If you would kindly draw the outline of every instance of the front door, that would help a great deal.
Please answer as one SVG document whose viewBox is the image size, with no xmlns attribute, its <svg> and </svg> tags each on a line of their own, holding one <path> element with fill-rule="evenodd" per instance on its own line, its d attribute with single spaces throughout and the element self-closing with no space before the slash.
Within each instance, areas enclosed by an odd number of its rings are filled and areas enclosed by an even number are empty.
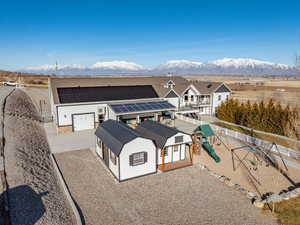
<svg viewBox="0 0 300 225">
<path fill-rule="evenodd" d="M 173 148 L 173 161 L 177 161 L 180 160 L 180 146 L 182 145 L 174 145 Z"/>
</svg>

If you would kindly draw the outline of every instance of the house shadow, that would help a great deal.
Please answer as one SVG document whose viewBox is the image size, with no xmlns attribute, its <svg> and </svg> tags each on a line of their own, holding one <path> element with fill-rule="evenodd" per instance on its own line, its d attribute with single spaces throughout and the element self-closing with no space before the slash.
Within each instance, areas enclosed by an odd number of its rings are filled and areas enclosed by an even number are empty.
<svg viewBox="0 0 300 225">
<path fill-rule="evenodd" d="M 0 202 L 4 202 L 8 192 L 9 211 L 9 215 L 6 219 L 11 221 L 5 221 L 9 224 L 22 225 L 34 225 L 40 219 L 41 219 L 45 212 L 45 208 L 42 200 L 42 196 L 47 195 L 48 192 L 37 193 L 29 186 L 23 185 L 12 188 L 0 194 Z"/>
</svg>

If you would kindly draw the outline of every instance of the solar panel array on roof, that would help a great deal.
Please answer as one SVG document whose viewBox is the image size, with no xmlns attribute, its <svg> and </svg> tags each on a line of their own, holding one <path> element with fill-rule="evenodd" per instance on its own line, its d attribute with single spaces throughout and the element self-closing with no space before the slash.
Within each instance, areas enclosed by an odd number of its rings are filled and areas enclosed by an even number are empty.
<svg viewBox="0 0 300 225">
<path fill-rule="evenodd" d="M 139 103 L 121 104 L 117 104 L 111 105 L 112 110 L 117 113 L 126 113 L 142 111 L 165 110 L 163 109 L 175 109 L 176 107 L 168 102 L 169 101 L 160 101 L 156 102 L 145 102 Z"/>
<path fill-rule="evenodd" d="M 151 85 L 138 85 L 136 86 L 106 86 L 84 87 L 75 87 L 57 88 L 58 95 L 60 103 L 69 103 L 90 102 L 104 101 L 123 100 L 136 99 L 151 98 L 155 98 L 159 97 Z"/>
</svg>

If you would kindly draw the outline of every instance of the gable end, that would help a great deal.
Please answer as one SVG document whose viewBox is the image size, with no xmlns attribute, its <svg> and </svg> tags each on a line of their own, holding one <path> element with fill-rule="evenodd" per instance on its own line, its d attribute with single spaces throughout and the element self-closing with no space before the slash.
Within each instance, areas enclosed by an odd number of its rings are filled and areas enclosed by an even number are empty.
<svg viewBox="0 0 300 225">
<path fill-rule="evenodd" d="M 172 90 L 166 95 L 166 98 L 173 98 L 178 97 L 176 93 Z"/>
<path fill-rule="evenodd" d="M 218 93 L 231 92 L 223 83 L 215 92 Z"/>
</svg>

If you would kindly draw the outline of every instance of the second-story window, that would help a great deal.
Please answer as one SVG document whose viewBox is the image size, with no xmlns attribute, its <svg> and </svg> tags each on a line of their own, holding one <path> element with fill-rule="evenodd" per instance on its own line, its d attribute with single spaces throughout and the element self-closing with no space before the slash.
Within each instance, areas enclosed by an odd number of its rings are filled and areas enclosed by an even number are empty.
<svg viewBox="0 0 300 225">
<path fill-rule="evenodd" d="M 221 101 L 221 95 L 218 96 L 218 101 Z"/>
</svg>

